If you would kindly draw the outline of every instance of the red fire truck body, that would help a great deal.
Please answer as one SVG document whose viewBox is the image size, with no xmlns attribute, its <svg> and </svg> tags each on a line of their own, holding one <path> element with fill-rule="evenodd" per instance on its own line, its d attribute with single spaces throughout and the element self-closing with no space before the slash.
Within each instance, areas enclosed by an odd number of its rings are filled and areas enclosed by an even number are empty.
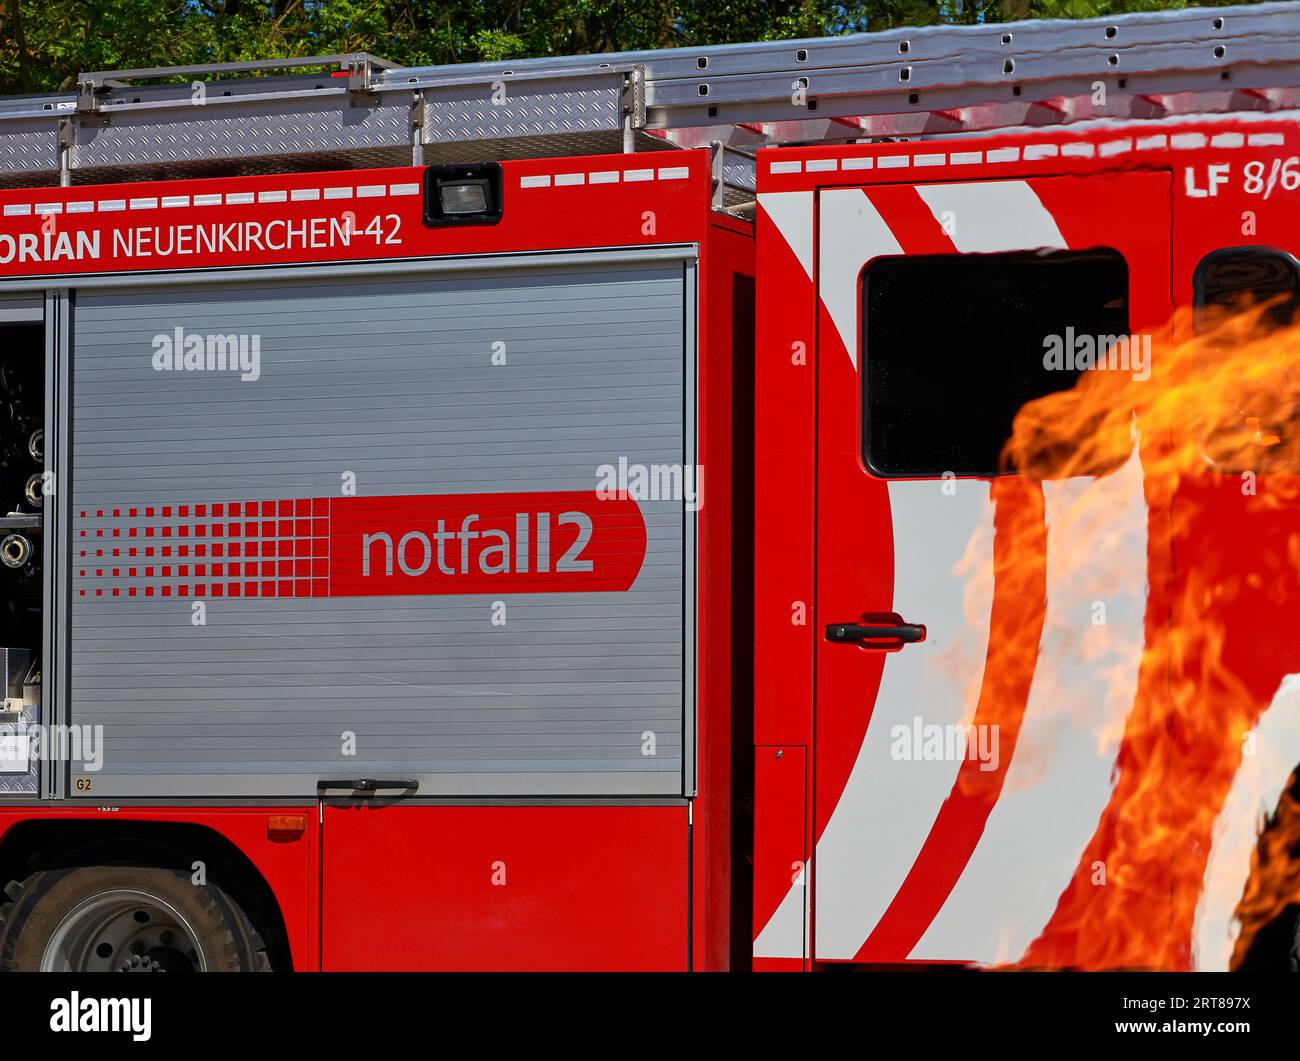
<svg viewBox="0 0 1300 1061">
<path fill-rule="evenodd" d="M 593 80 L 591 128 L 558 59 L 499 74 L 535 94 L 507 121 L 472 93 L 498 89 L 496 70 L 372 72 L 370 57 L 347 57 L 348 87 L 293 82 L 292 121 L 343 119 L 336 153 L 286 142 L 272 93 L 194 107 L 195 145 L 155 141 L 150 109 L 191 105 L 87 74 L 56 174 L 44 160 L 0 189 L 0 356 L 13 430 L 1 426 L 0 489 L 26 488 L 0 543 L 14 603 L 0 621 L 6 680 L 0 782 L 1 963 L 12 969 L 577 970 L 809 970 L 834 964 L 1217 968 L 1239 965 L 1238 904 L 1259 882 L 1260 817 L 1282 806 L 1300 756 L 1292 468 L 1279 460 L 1249 477 L 1202 434 L 1195 367 L 1171 389 L 1158 360 L 1202 338 L 1210 312 L 1262 299 L 1300 301 L 1300 150 L 1292 62 L 1216 68 L 1208 90 L 1171 51 L 1253 47 L 1263 18 L 1281 40 L 1300 37 L 1280 4 L 1252 12 L 1090 23 L 1054 73 L 1050 27 L 978 28 L 955 53 L 936 31 L 870 36 L 844 58 L 833 41 L 621 56 L 571 76 Z M 1088 405 L 1091 378 L 1120 375 L 1125 449 L 1103 468 L 1061 458 L 1116 406 Z M 1041 475 L 1002 461 L 1018 410 L 1080 395 L 1046 423 Z M 249 132 L 273 144 L 240 175 L 228 140 Z M 1036 91 L 967 74 L 963 63 L 993 61 Z M 1189 405 L 1186 423 L 1138 397 L 1147 384 Z M 1108 104 L 1090 78 L 1125 65 Z M 852 83 L 856 67 L 889 73 L 887 88 Z M 561 112 L 560 131 L 534 129 L 541 106 Z M 1278 425 L 1247 407 L 1262 445 Z"/>
<path fill-rule="evenodd" d="M 692 367 L 676 415 L 699 464 L 713 469 L 678 598 L 698 633 L 692 706 L 693 761 L 680 757 L 665 795 L 612 792 L 583 799 L 542 779 L 527 796 L 495 793 L 485 801 L 381 791 L 369 798 L 317 798 L 315 776 L 273 799 L 227 801 L 200 798 L 181 805 L 140 797 L 142 777 L 118 776 L 77 768 L 66 802 L 14 801 L 0 811 L 12 869 L 93 838 L 97 844 L 161 841 L 182 825 L 195 862 L 234 860 L 263 881 L 296 969 L 673 969 L 725 967 L 730 911 L 730 655 L 709 648 L 728 643 L 731 624 L 731 367 L 736 317 L 752 313 L 752 235 L 749 223 L 711 210 L 707 156 L 699 151 L 521 161 L 503 164 L 500 223 L 439 229 L 423 225 L 422 170 L 397 169 L 0 192 L 0 207 L 18 246 L 29 232 L 48 253 L 6 266 L 26 289 L 42 288 L 51 274 L 87 302 L 94 281 L 182 268 L 186 286 L 211 281 L 216 266 L 265 290 L 305 262 L 328 268 L 363 261 L 384 281 L 412 261 L 434 262 L 471 276 L 522 267 L 561 277 L 599 262 L 613 271 L 629 261 L 673 269 L 687 317 L 666 340 Z M 156 488 L 118 499 L 118 509 L 74 507 L 71 593 L 74 607 L 114 601 L 188 623 L 193 600 L 204 599 L 215 626 L 219 596 L 240 598 L 259 624 L 304 595 L 310 608 L 327 609 L 356 594 L 455 594 L 442 586 L 348 589 L 347 550 L 356 559 L 356 536 L 334 503 L 324 571 L 317 548 L 312 579 L 266 579 L 247 560 L 243 580 L 208 564 L 199 543 L 220 541 L 217 521 L 240 515 L 232 501 L 192 507 L 189 557 Z M 580 591 L 577 574 L 543 574 L 534 550 L 534 584 L 510 571 L 469 588 L 483 597 L 483 623 L 496 596 L 526 609 L 530 593 Z M 263 244 L 240 252 L 158 249 L 211 219 L 242 240 L 259 225 Z M 597 338 L 639 326 L 634 305 L 599 318 Z M 314 250 L 301 244 L 340 220 L 351 246 Z M 635 416 L 615 392 L 591 408 L 595 423 Z M 387 507 L 413 526 L 426 517 L 420 498 L 401 498 Z M 529 336 L 494 322 L 518 360 L 527 356 Z M 644 528 L 630 577 L 648 576 Z M 490 359 L 492 339 L 470 339 L 473 356 Z M 629 646 L 633 659 L 653 649 L 654 632 Z M 297 512 L 279 498 L 268 509 L 276 517 Z M 152 374 L 150 346 L 143 345 L 139 371 Z M 639 753 L 648 735 L 639 728 L 627 736 Z M 208 422 L 222 413 L 215 404 L 194 415 Z M 590 549 L 599 549 L 604 529 L 597 518 Z M 78 245 L 98 248 L 94 257 L 75 257 Z M 637 388 L 636 366 L 627 366 L 627 388 Z M 645 328 L 661 329 L 650 303 Z M 563 366 L 563 346 L 543 352 Z M 272 362 L 264 335 L 264 372 Z M 269 502 L 251 513 L 261 523 Z"/>
<path fill-rule="evenodd" d="M 945 391 L 970 385 L 951 365 L 1015 343 L 1014 325 L 987 312 L 998 267 L 1015 268 L 1022 251 L 1079 271 L 1078 285 L 1099 250 L 1123 260 L 1113 297 L 1128 308 L 1120 333 L 1167 335 L 1175 306 L 1205 308 L 1211 267 L 1235 251 L 1293 272 L 1300 236 L 1294 206 L 1299 140 L 1293 118 L 1216 119 L 1115 123 L 940 142 L 788 149 L 764 155 L 759 173 L 757 442 L 756 545 L 761 577 L 756 584 L 757 656 L 787 661 L 756 688 L 755 962 L 780 968 L 813 962 L 1014 961 L 1054 926 L 1070 888 L 1086 887 L 1110 812 L 1115 766 L 1131 753 L 1122 736 L 1138 685 L 1139 648 L 1167 624 L 1175 587 L 1200 566 L 1250 586 L 1222 601 L 1226 667 L 1267 715 L 1268 767 L 1246 760 L 1239 778 L 1271 812 L 1294 770 L 1300 738 L 1285 680 L 1297 664 L 1287 633 L 1297 591 L 1293 573 L 1276 569 L 1269 584 L 1249 577 L 1259 553 L 1285 549 L 1289 517 L 1226 473 L 1171 498 L 1145 498 L 1138 460 L 1110 476 L 1039 485 L 1046 542 L 1015 541 L 1005 523 L 1015 476 L 992 480 L 958 464 L 926 465 L 935 433 L 984 430 L 977 422 L 946 423 Z M 928 367 L 906 376 L 889 362 L 863 381 L 871 349 L 863 307 L 885 314 L 864 292 L 874 263 L 914 256 L 916 297 L 891 287 L 899 314 L 953 314 L 970 343 L 928 352 L 926 330 L 910 315 L 908 356 Z M 979 789 L 960 776 L 986 770 L 972 757 L 922 764 L 891 755 L 895 724 L 1001 721 L 1006 742 L 1009 696 L 1019 731 Z M 1017 606 L 998 550 L 1019 546 L 1018 569 L 1046 559 L 1037 605 L 1016 629 L 1036 652 L 1029 683 L 1018 680 L 998 612 Z M 1249 871 L 1252 846 L 1237 837 L 1235 864 L 1206 868 L 1234 879 L 1236 888 L 1205 885 L 1215 904 L 1198 912 L 1198 956 L 1210 967 L 1226 963 L 1227 926 Z M 883 471 L 874 466 L 865 419 L 878 402 L 900 406 L 915 425 L 917 456 L 884 451 Z M 1125 890 L 1158 889 L 1189 823 L 1172 821 L 1167 846 L 1139 878 L 1089 890 L 1098 924 Z M 925 642 L 835 643 L 831 624 L 871 621 L 927 625 Z M 1106 490 L 1094 541 L 1054 540 L 1083 489 Z M 1170 924 L 1168 951 L 1152 964 L 1188 965 L 1191 926 Z M 1033 327 L 1043 336 L 1074 310 L 1060 308 L 1061 289 Z M 972 273 L 940 280 L 939 266 L 963 254 Z M 1106 624 L 1089 629 L 1085 616 L 1098 600 L 1109 606 Z M 889 359 L 897 333 L 880 323 L 879 360 Z M 1288 492 L 1287 472 L 1274 470 L 1270 489 Z M 1024 317 L 1036 310 L 1029 294 L 1011 306 Z M 1168 904 L 1157 902 L 1150 916 L 1170 918 Z"/>
</svg>

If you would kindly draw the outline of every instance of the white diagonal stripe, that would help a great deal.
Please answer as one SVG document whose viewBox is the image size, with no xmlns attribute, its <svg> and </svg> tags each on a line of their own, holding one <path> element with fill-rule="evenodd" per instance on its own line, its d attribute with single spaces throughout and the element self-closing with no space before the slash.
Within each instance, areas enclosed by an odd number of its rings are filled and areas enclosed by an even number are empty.
<svg viewBox="0 0 1300 1061">
<path fill-rule="evenodd" d="M 881 216 L 861 188 L 827 190 L 822 192 L 820 219 L 820 262 L 819 279 L 820 297 L 837 329 L 855 369 L 858 363 L 859 333 L 860 275 L 863 265 L 877 257 L 902 254 L 902 248 Z"/>
<path fill-rule="evenodd" d="M 1067 246 L 1052 216 L 1026 180 L 1012 180 L 917 186 L 917 192 L 950 237 L 959 253 L 982 253 L 1049 248 L 1064 250 Z"/>
</svg>

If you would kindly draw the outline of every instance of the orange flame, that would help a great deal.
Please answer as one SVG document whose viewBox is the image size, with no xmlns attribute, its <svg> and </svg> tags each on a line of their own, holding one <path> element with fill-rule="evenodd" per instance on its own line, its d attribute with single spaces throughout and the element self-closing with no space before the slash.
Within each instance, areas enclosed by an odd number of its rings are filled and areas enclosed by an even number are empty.
<svg viewBox="0 0 1300 1061">
<path fill-rule="evenodd" d="M 1272 305 L 1196 321 L 1182 313 L 1154 340 L 1155 356 L 1149 379 L 1103 368 L 1084 373 L 1073 388 L 1036 400 L 1020 410 L 1003 461 L 1021 476 L 995 481 L 992 494 L 1000 510 L 994 554 L 995 602 L 990 645 L 1019 645 L 1042 627 L 1045 608 L 1042 496 L 1025 498 L 1047 483 L 1087 480 L 1047 532 L 1096 555 L 1143 549 L 1148 584 L 1143 644 L 1112 645 L 1089 660 L 1121 710 L 1109 713 L 1068 689 L 1059 690 L 1060 711 L 1089 722 L 1098 744 L 1117 756 L 1111 799 L 1049 922 L 1014 967 L 1189 968 L 1196 962 L 1194 931 L 1199 903 L 1235 911 L 1241 934 L 1223 944 L 1238 965 L 1256 934 L 1300 896 L 1300 870 L 1293 854 L 1300 839 L 1300 804 L 1285 801 L 1261 843 L 1253 817 L 1247 832 L 1250 849 L 1222 856 L 1251 869 L 1242 895 L 1242 876 L 1225 878 L 1235 895 L 1202 894 L 1216 832 L 1216 825 L 1245 757 L 1274 753 L 1255 746 L 1255 731 L 1283 676 L 1300 669 L 1300 509 L 1294 508 L 1300 483 L 1300 327 L 1278 327 Z M 1002 726 L 1006 755 L 1019 732 L 1037 653 L 1008 649 L 990 661 L 979 721 Z M 1144 504 L 1125 514 L 1105 484 L 1139 461 Z M 1068 582 L 1078 557 L 1067 548 L 1055 577 Z M 970 783 L 996 789 L 1003 781 L 981 774 Z M 1088 659 L 1088 643 L 1080 638 L 1074 647 Z"/>
</svg>

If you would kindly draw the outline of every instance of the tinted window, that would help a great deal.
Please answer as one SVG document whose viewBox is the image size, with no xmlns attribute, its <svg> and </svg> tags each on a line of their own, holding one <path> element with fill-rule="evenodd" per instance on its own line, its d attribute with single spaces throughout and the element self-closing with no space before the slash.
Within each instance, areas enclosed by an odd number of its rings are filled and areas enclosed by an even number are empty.
<svg viewBox="0 0 1300 1061">
<path fill-rule="evenodd" d="M 1207 378 L 1213 375 L 1213 358 L 1232 357 L 1242 340 L 1241 330 L 1226 326 L 1230 317 L 1263 307 L 1257 325 L 1247 319 L 1249 339 L 1266 339 L 1272 334 L 1300 322 L 1300 269 L 1292 255 L 1268 248 L 1244 247 L 1216 251 L 1202 259 L 1194 274 L 1196 329 L 1205 336 L 1196 354 L 1204 363 Z M 1237 370 L 1230 367 L 1202 404 L 1203 421 L 1200 431 L 1203 451 L 1221 473 L 1248 471 L 1295 473 L 1300 466 L 1300 419 L 1290 397 L 1296 390 L 1277 377 L 1277 386 L 1244 386 L 1239 393 L 1227 393 L 1223 381 L 1235 378 Z M 1284 350 L 1272 365 L 1261 366 L 1271 373 L 1289 369 L 1293 357 Z"/>
<path fill-rule="evenodd" d="M 1069 252 L 917 256 L 880 259 L 870 266 L 863 277 L 863 457 L 869 468 L 882 475 L 995 475 L 1016 414 L 1025 402 L 1074 386 L 1080 370 L 1044 366 L 1049 338 L 1128 335 L 1128 275 L 1123 257 L 1113 250 Z"/>
<path fill-rule="evenodd" d="M 1226 315 L 1243 311 L 1265 302 L 1269 304 L 1265 314 L 1266 321 L 1279 327 L 1288 325 L 1295 321 L 1300 304 L 1300 270 L 1291 255 L 1263 248 L 1233 248 L 1212 253 L 1202 260 L 1195 273 L 1194 282 L 1198 328 L 1204 330 Z"/>
</svg>

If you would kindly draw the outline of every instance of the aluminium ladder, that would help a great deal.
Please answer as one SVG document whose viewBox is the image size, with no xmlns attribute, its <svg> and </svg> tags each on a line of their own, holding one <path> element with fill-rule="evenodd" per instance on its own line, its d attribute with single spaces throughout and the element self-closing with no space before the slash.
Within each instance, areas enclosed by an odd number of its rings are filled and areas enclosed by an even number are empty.
<svg viewBox="0 0 1300 1061">
<path fill-rule="evenodd" d="M 1122 15 L 1113 18 L 900 29 L 841 37 L 429 67 L 399 67 L 366 53 L 81 74 L 75 92 L 0 98 L 0 187 L 78 184 L 308 168 L 328 169 L 714 146 L 718 205 L 752 196 L 755 150 L 778 144 L 945 136 L 1012 127 L 1057 125 L 1086 119 L 1283 110 L 1300 106 L 1300 2 Z"/>
</svg>

